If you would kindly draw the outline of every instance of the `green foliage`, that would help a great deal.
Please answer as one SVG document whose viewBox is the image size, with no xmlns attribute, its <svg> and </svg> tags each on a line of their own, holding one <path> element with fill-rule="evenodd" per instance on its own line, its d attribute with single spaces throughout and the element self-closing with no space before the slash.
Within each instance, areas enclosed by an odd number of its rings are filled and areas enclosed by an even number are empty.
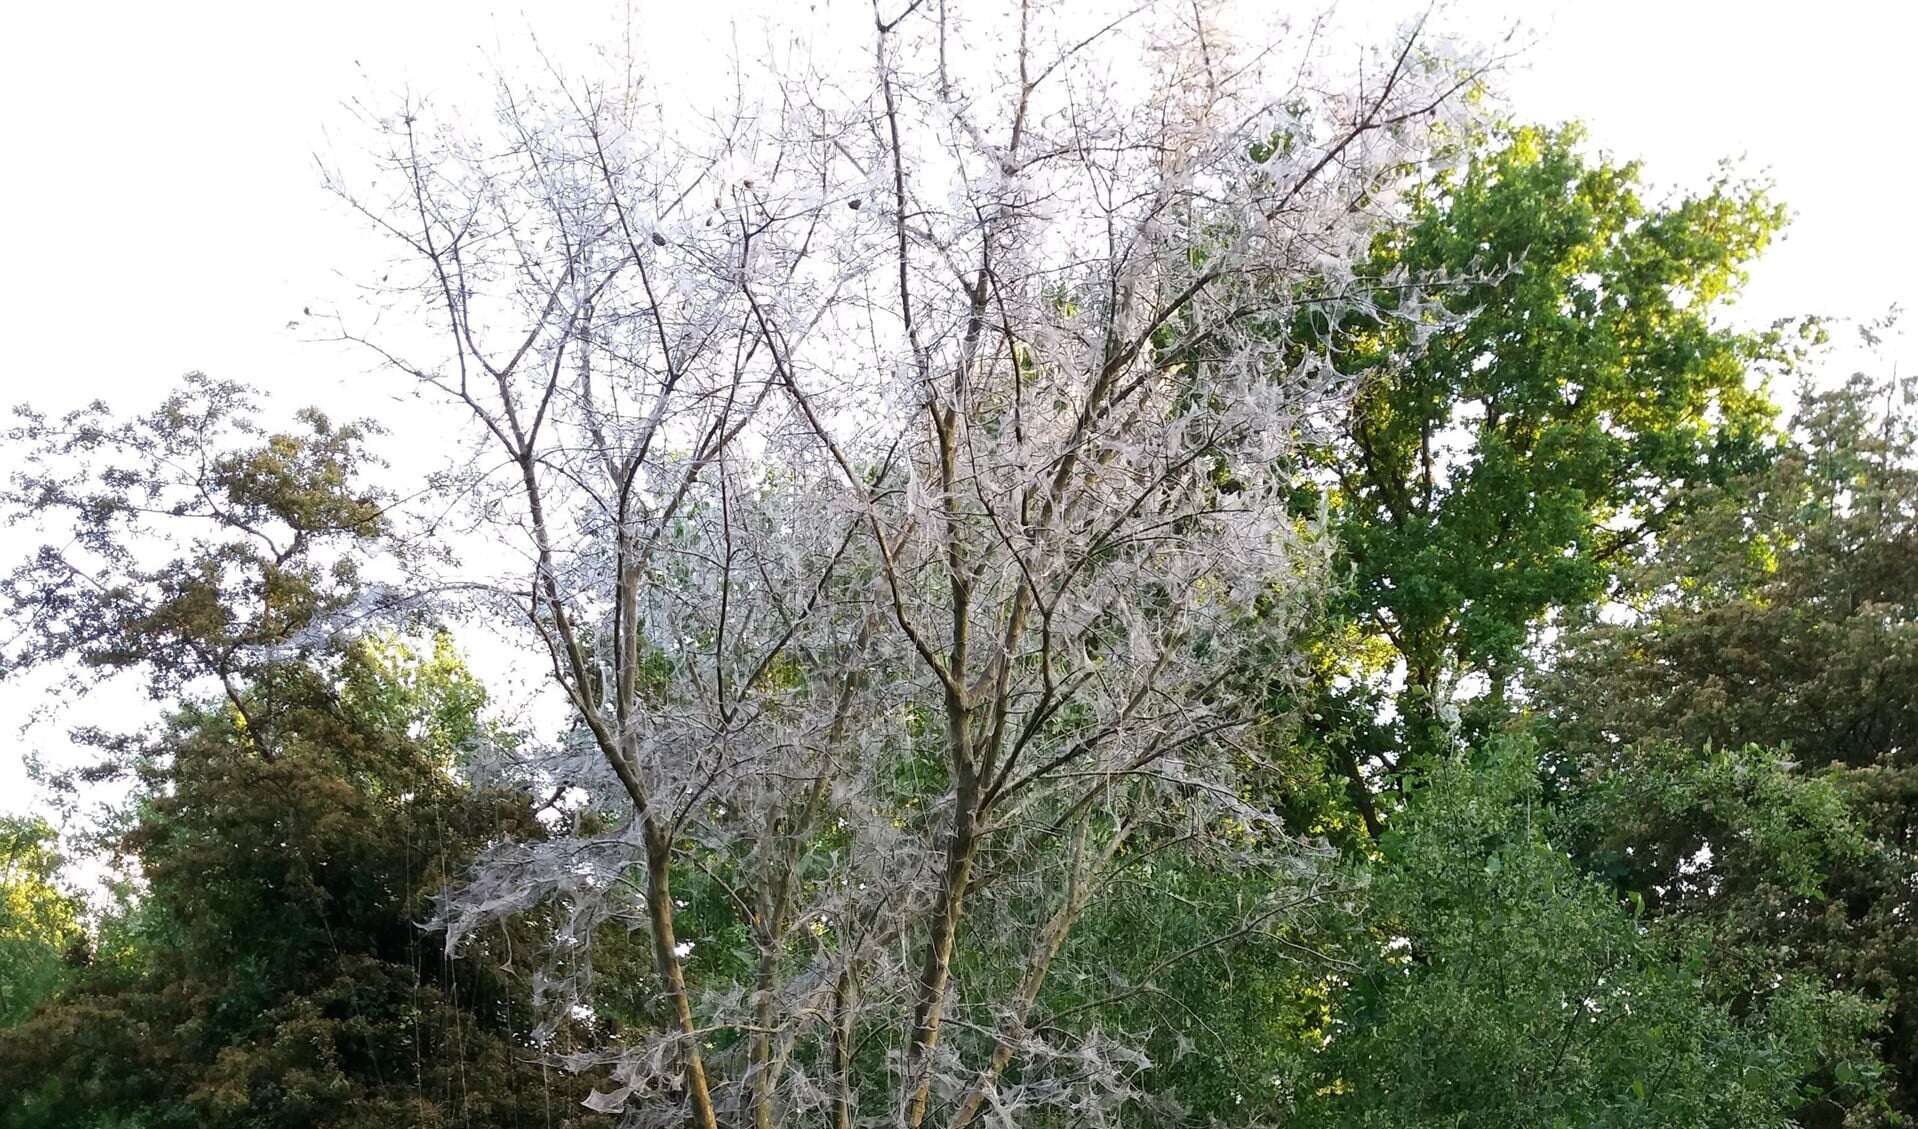
<svg viewBox="0 0 1918 1129">
<path fill-rule="evenodd" d="M 52 421 L 24 409 L 11 437 L 25 454 L 4 498 L 12 518 L 50 533 L 49 544 L 0 581 L 0 609 L 26 629 L 5 654 L 6 671 L 65 663 L 78 687 L 103 672 L 132 671 L 174 712 L 155 732 L 82 732 L 117 757 L 104 771 L 133 772 L 139 791 L 114 850 L 135 866 L 118 911 L 98 922 L 91 959 L 26 1021 L 0 1034 L 2 1126 L 202 1126 L 247 1127 L 598 1124 L 576 1112 L 588 1078 L 551 1075 L 546 1062 L 587 1036 L 577 1023 L 537 1038 L 508 961 L 514 938 L 490 930 L 456 963 L 421 928 L 439 894 L 488 842 L 543 833 L 523 796 L 473 790 L 455 772 L 466 751 L 485 737 L 484 693 L 443 637 L 425 655 L 366 624 L 399 618 L 361 573 L 372 553 L 395 556 L 379 494 L 364 485 L 366 426 L 339 426 L 309 410 L 285 433 L 262 432 L 246 389 L 195 377 L 151 414 L 116 424 L 101 405 Z"/>
<path fill-rule="evenodd" d="M 70 976 L 72 963 L 84 955 L 84 939 L 79 920 L 81 908 L 76 898 L 60 884 L 63 861 L 57 849 L 57 833 L 44 821 L 36 818 L 0 817 L 0 1028 L 16 1025 Z"/>
<path fill-rule="evenodd" d="M 1726 982 L 1706 940 L 1688 930 L 1651 927 L 1621 906 L 1606 886 L 1582 874 L 1548 835 L 1554 820 L 1534 777 L 1530 750 L 1505 746 L 1474 767 L 1461 759 L 1440 763 L 1414 794 L 1401 825 L 1388 835 L 1367 909 L 1370 945 L 1338 993 L 1325 1047 L 1296 1080 L 1296 1125 L 1535 1127 L 1542 1126 L 1748 1127 L 1785 1124 L 1802 1099 L 1801 1082 L 1817 1063 L 1851 1053 L 1870 1063 L 1857 1033 L 1874 1017 L 1871 1006 L 1794 980 L 1749 1006 L 1743 984 Z"/>
<path fill-rule="evenodd" d="M 1586 808 L 1576 845 L 1586 865 L 1645 897 L 1655 910 L 1711 925 L 1720 937 L 1772 951 L 1779 966 L 1891 1001 L 1880 1036 L 1893 1108 L 1909 1117 L 1918 1111 L 1918 941 L 1911 926 L 1918 895 L 1918 666 L 1918 442 L 1909 388 L 1857 378 L 1842 388 L 1805 397 L 1788 444 L 1767 467 L 1723 485 L 1699 490 L 1678 521 L 1634 562 L 1623 594 L 1635 612 L 1623 622 L 1590 621 L 1568 637 L 1555 670 L 1538 684 L 1541 724 L 1563 750 L 1565 786 Z M 1708 752 L 1745 746 L 1778 750 L 1769 756 Z"/>
<path fill-rule="evenodd" d="M 137 950 L 137 959 L 99 964 L 0 1042 L 0 1076 L 26 1080 L 0 1103 L 0 1125 L 374 1126 L 543 1124 L 554 1108 L 572 1117 L 584 1080 L 549 1076 L 538 1058 L 564 1044 L 532 1045 L 522 990 L 497 963 L 498 938 L 455 964 L 419 928 L 435 896 L 484 842 L 503 834 L 537 834 L 523 800 L 474 792 L 453 777 L 454 737 L 475 733 L 483 696 L 442 640 L 424 660 L 387 640 L 345 649 L 327 671 L 281 672 L 280 692 L 301 691 L 282 711 L 271 758 L 261 756 L 233 710 L 194 706 L 176 715 L 150 751 L 137 815 L 119 848 L 138 862 L 145 889 L 114 926 Z"/>
<path fill-rule="evenodd" d="M 1666 746 L 1643 746 L 1589 781 L 1568 787 L 1568 824 L 1562 834 L 1583 864 L 1608 878 L 1654 915 L 1672 907 L 1763 901 L 1769 914 L 1794 915 L 1813 913 L 1831 867 L 1864 857 L 1869 847 L 1833 778 L 1799 776 L 1779 754 L 1751 746 L 1737 753 Z"/>
<path fill-rule="evenodd" d="M 1841 390 L 1809 397 L 1793 425 L 1794 440 L 1768 468 L 1717 489 L 1700 490 L 1687 520 L 1676 525 L 1633 567 L 1624 596 L 1643 613 L 1626 624 L 1591 624 L 1570 641 L 1557 678 L 1547 683 L 1554 725 L 1572 751 L 1592 757 L 1622 743 L 1655 738 L 1686 745 L 1790 747 L 1792 757 L 1815 769 L 1834 764 L 1858 771 L 1898 760 L 1918 726 L 1918 704 L 1903 690 L 1918 681 L 1918 448 L 1909 407 L 1898 402 L 1910 392 L 1857 379 Z"/>
<path fill-rule="evenodd" d="M 1116 891 L 1081 921 L 1046 1000 L 1056 1023 L 1134 1033 L 1149 1061 L 1137 1082 L 1154 1099 L 1136 1112 L 1141 1126 L 1257 1124 L 1267 1118 L 1279 1096 L 1282 1080 L 1308 1047 L 1314 1047 L 1330 1012 L 1323 954 L 1315 947 L 1338 933 L 1343 913 L 1338 889 L 1323 876 L 1209 869 L 1166 859 L 1127 875 Z"/>
<path fill-rule="evenodd" d="M 1406 675 L 1387 755 L 1360 739 L 1348 776 L 1354 783 L 1448 748 L 1456 686 L 1469 674 L 1486 677 L 1490 693 L 1464 719 L 1468 730 L 1496 723 L 1520 653 L 1544 615 L 1597 598 L 1622 552 L 1666 520 L 1669 493 L 1679 485 L 1721 480 L 1759 457 L 1773 409 L 1746 381 L 1752 366 L 1788 356 L 1780 335 L 1745 336 L 1716 326 L 1714 314 L 1782 223 L 1783 212 L 1754 186 L 1721 179 L 1702 194 L 1660 206 L 1644 200 L 1637 167 L 1587 159 L 1578 129 L 1504 128 L 1468 142 L 1459 168 L 1426 185 L 1414 224 L 1380 245 L 1377 272 L 1437 272 L 1458 281 L 1444 292 L 1445 314 L 1341 326 L 1352 368 L 1369 372 L 1342 436 L 1322 448 L 1308 477 L 1327 488 L 1349 578 L 1341 612 L 1363 637 L 1385 641 Z M 1369 685 L 1344 713 L 1367 713 L 1383 692 L 1380 666 L 1359 662 L 1349 673 Z"/>
<path fill-rule="evenodd" d="M 72 689 L 81 693 L 104 673 L 137 669 L 155 700 L 171 702 L 199 680 L 215 679 L 261 749 L 271 744 L 281 659 L 317 654 L 327 643 L 326 623 L 351 608 L 366 614 L 369 589 L 360 572 L 361 553 L 389 533 L 381 496 L 363 483 L 371 423 L 336 424 L 314 409 L 298 413 L 294 429 L 268 434 L 253 421 L 259 410 L 249 388 L 194 375 L 153 412 L 118 422 L 103 403 L 51 420 L 23 406 L 14 410 L 19 423 L 5 434 L 21 465 L 0 495 L 10 525 L 29 524 L 48 538 L 27 560 L 0 578 L 0 615 L 22 628 L 0 651 L 0 676 L 45 664 L 66 664 Z"/>
<path fill-rule="evenodd" d="M 1462 166 L 1427 185 L 1418 224 L 1380 245 L 1378 269 L 1443 270 L 1456 280 L 1446 322 L 1350 322 L 1336 327 L 1354 367 L 1372 370 L 1352 418 L 1302 469 L 1298 513 L 1326 506 L 1340 540 L 1348 584 L 1317 621 L 1303 683 L 1268 677 L 1268 784 L 1295 831 L 1332 840 L 1374 884 L 1352 907 L 1358 940 L 1326 952 L 1326 926 L 1253 938 L 1155 969 L 1140 937 L 1183 937 L 1193 906 L 1168 874 L 1159 898 L 1122 899 L 1084 924 L 1126 1002 L 1099 1010 L 1100 1022 L 1156 1030 L 1150 1088 L 1185 1105 L 1194 1123 L 1269 1118 L 1274 1092 L 1290 1094 L 1289 1125 L 1767 1125 L 1881 1109 L 1887 1081 L 1869 1043 L 1884 979 L 1848 978 L 1853 960 L 1799 949 L 1809 923 L 1846 914 L 1832 883 L 1882 857 L 1851 785 L 1792 767 L 1778 750 L 1794 713 L 1843 705 L 1883 740 L 1909 698 L 1869 689 L 1918 682 L 1892 666 L 1903 652 L 1836 633 L 1779 664 L 1777 632 L 1733 645 L 1702 637 L 1682 654 L 1647 655 L 1637 634 L 1607 653 L 1639 680 L 1619 685 L 1537 637 L 1542 622 L 1585 624 L 1653 558 L 1666 563 L 1656 601 L 1700 607 L 1790 568 L 1794 527 L 1753 521 L 1743 490 L 1808 461 L 1780 444 L 1756 374 L 1797 365 L 1817 335 L 1730 333 L 1716 318 L 1783 217 L 1758 188 L 1726 180 L 1665 206 L 1643 199 L 1637 169 L 1583 157 L 1576 130 L 1505 129 L 1472 141 Z M 1698 741 L 1616 752 L 1616 735 L 1659 715 L 1672 662 L 1697 672 L 1738 669 L 1739 684 L 1714 686 L 1710 703 L 1749 720 L 1686 729 Z M 1861 484 L 1860 422 L 1827 403 L 1818 460 L 1831 487 L 1779 513 L 1913 513 Z M 1547 757 L 1488 736 L 1522 724 L 1538 693 L 1532 657 L 1560 667 Z M 1856 529 L 1834 540 L 1881 588 L 1899 558 Z M 1782 664 L 1834 683 L 1812 695 L 1804 678 L 1748 698 Z M 1816 609 L 1840 604 L 1806 578 L 1790 603 Z M 1711 526 L 1728 551 L 1688 550 L 1689 530 Z M 1476 767 L 1455 759 L 1460 744 L 1498 749 Z M 1873 682 L 1844 650 L 1871 655 Z M 1897 944 L 1882 937 L 1863 951 L 1886 956 Z M 1840 586 L 1855 608 L 1862 581 Z"/>
</svg>

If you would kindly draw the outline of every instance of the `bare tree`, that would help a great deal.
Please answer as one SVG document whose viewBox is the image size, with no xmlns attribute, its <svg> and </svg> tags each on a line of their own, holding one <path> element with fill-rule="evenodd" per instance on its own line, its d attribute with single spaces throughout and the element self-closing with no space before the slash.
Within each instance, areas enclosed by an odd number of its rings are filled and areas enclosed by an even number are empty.
<svg viewBox="0 0 1918 1129">
<path fill-rule="evenodd" d="M 918 1 L 862 19 L 857 66 L 794 50 L 734 72 L 726 106 L 697 129 L 661 127 L 662 105 L 633 82 L 499 81 L 496 119 L 476 129 L 411 103 L 383 119 L 374 188 L 336 187 L 404 248 L 386 323 L 433 326 L 437 339 L 342 329 L 465 410 L 487 443 L 459 490 L 524 551 L 524 571 L 498 588 L 537 636 L 578 720 L 574 736 L 519 766 L 620 816 L 614 831 L 500 846 L 446 911 L 450 944 L 482 920 L 556 897 L 572 911 L 540 989 L 549 1007 L 587 1006 L 594 930 L 614 919 L 637 921 L 651 936 L 659 1029 L 606 1049 L 625 1085 L 591 1103 L 641 1124 L 1009 1124 L 1043 1106 L 1098 1124 L 1125 1105 L 1138 1059 L 1116 1038 L 1047 1013 L 1045 987 L 1077 920 L 1129 869 L 1173 852 L 1274 865 L 1303 857 L 1244 796 L 1256 758 L 1230 675 L 1249 661 L 1275 662 L 1320 567 L 1312 523 L 1288 512 L 1287 452 L 1348 382 L 1287 331 L 1301 317 L 1335 325 L 1353 307 L 1424 320 L 1416 280 L 1367 278 L 1360 264 L 1473 73 L 1412 31 L 1343 82 L 1321 77 L 1308 35 L 1231 27 L 1206 5 L 958 7 Z M 723 898 L 750 941 L 749 978 L 700 971 L 716 936 L 683 934 L 675 889 L 690 882 Z M 1248 908 L 1241 927 L 1260 928 L 1286 905 Z M 846 29 L 822 24 L 813 41 L 844 47 Z"/>
</svg>

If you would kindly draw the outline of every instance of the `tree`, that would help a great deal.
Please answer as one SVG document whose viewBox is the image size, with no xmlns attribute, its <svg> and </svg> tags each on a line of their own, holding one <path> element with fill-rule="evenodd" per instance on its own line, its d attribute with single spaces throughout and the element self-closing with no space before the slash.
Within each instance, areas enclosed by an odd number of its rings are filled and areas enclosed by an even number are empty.
<svg viewBox="0 0 1918 1129">
<path fill-rule="evenodd" d="M 0 613 L 15 629 L 0 654 L 0 676 L 64 663 L 68 689 L 81 696 L 103 675 L 135 670 L 156 702 L 169 702 L 210 682 L 244 722 L 242 732 L 262 756 L 271 757 L 280 702 L 278 679 L 346 633 L 390 621 L 405 609 L 360 574 L 368 548 L 391 532 L 380 495 L 363 482 L 371 423 L 337 425 L 316 410 L 301 411 L 292 429 L 268 434 L 254 421 L 260 410 L 251 388 L 193 374 L 153 412 L 118 422 L 103 402 L 52 420 L 22 404 L 6 437 L 22 460 L 0 498 L 11 524 L 29 523 L 48 537 L 41 547 L 0 579 Z M 111 744 L 112 734 L 94 726 L 96 742 Z"/>
<path fill-rule="evenodd" d="M 1287 510 L 1276 458 L 1339 389 L 1329 342 L 1275 343 L 1268 328 L 1301 306 L 1419 323 L 1436 314 L 1410 276 L 1387 311 L 1363 272 L 1368 246 L 1430 151 L 1431 123 L 1476 76 L 1415 29 L 1353 86 L 1291 64 L 1263 30 L 1233 35 L 1202 5 L 1114 13 L 1023 5 L 1003 17 L 910 6 L 829 42 L 872 42 L 870 65 L 850 70 L 792 53 L 734 68 L 735 108 L 694 123 L 626 86 L 579 81 L 541 92 L 502 80 L 492 142 L 411 103 L 373 122 L 385 145 L 372 177 L 342 169 L 334 183 L 411 261 L 393 276 L 392 304 L 438 338 L 379 338 L 342 321 L 342 331 L 463 411 L 492 447 L 461 485 L 531 564 L 498 592 L 545 649 L 578 725 L 567 742 L 515 766 L 530 779 L 581 789 L 605 831 L 496 851 L 446 918 L 454 944 L 476 923 L 558 896 L 572 907 L 554 990 L 590 983 L 589 938 L 614 918 L 644 922 L 663 1023 L 633 1035 L 611 1065 L 622 1085 L 592 1103 L 642 1124 L 878 1120 L 953 1125 L 1045 1107 L 1106 1121 L 1127 1103 L 1135 1063 L 1098 1032 L 1056 1033 L 1043 1024 L 1049 980 L 1077 921 L 1123 872 L 1180 852 L 1268 872 L 1294 855 L 1270 816 L 1241 799 L 1256 751 L 1238 737 L 1255 711 L 1222 677 L 1237 656 L 1278 656 L 1323 548 Z M 1011 974 L 971 973 L 1011 950 Z"/>
<path fill-rule="evenodd" d="M 0 582 L 11 633 L 6 672 L 64 663 L 79 691 L 107 671 L 142 675 L 150 697 L 173 707 L 158 730 L 84 726 L 79 736 L 110 755 L 81 777 L 136 774 L 142 790 L 117 850 L 137 863 L 139 878 L 43 1007 L 0 1040 L 0 1074 L 13 1081 L 0 1112 L 7 1125 L 317 1125 L 518 1124 L 575 1103 L 577 1080 L 550 1081 L 540 1061 L 582 1035 L 572 1028 L 535 1035 L 488 944 L 470 946 L 464 963 L 433 955 L 417 924 L 448 877 L 467 865 L 483 840 L 541 833 L 523 796 L 473 791 L 453 776 L 454 762 L 487 732 L 478 717 L 485 696 L 443 642 L 424 660 L 368 628 L 406 616 L 415 605 L 366 580 L 363 568 L 407 555 L 391 542 L 382 497 L 363 482 L 367 429 L 303 411 L 290 431 L 266 432 L 247 388 L 194 376 L 155 411 L 120 422 L 101 404 L 53 421 L 22 407 L 11 437 L 25 456 L 5 495 L 11 522 L 36 524 L 51 540 Z"/>
<path fill-rule="evenodd" d="M 1339 534 L 1345 605 L 1327 635 L 1351 688 L 1327 695 L 1311 712 L 1344 720 L 1348 731 L 1327 743 L 1374 838 L 1384 822 L 1373 794 L 1404 766 L 1452 747 L 1462 696 L 1479 693 L 1479 730 L 1503 721 L 1507 693 L 1530 635 L 1549 613 L 1581 607 L 1601 594 L 1627 551 L 1665 523 L 1673 491 L 1747 470 L 1761 453 L 1772 409 L 1750 377 L 1754 367 L 1786 357 L 1783 337 L 1724 329 L 1713 319 L 1782 222 L 1783 211 L 1754 186 L 1720 178 L 1707 191 L 1660 207 L 1643 200 L 1638 166 L 1586 158 L 1579 130 L 1502 126 L 1461 138 L 1458 166 L 1422 184 L 1414 223 L 1384 238 L 1377 254 L 1390 266 L 1465 279 L 1444 296 L 1456 318 L 1438 327 L 1392 317 L 1353 331 L 1343 357 L 1369 371 L 1341 436 L 1313 450 L 1309 474 L 1327 493 Z M 1385 735 L 1371 732 L 1388 702 L 1399 720 Z M 1403 671 L 1402 690 L 1384 689 L 1393 671 Z"/>
<path fill-rule="evenodd" d="M 42 819 L 0 816 L 0 1029 L 22 1022 L 37 1003 L 53 993 L 67 977 L 76 946 L 85 940 L 79 926 L 80 904 L 59 882 L 64 861 L 57 849 L 58 833 Z"/>
<path fill-rule="evenodd" d="M 1918 1068 L 1918 954 L 1909 929 L 1918 853 L 1913 827 L 1918 783 L 1912 752 L 1918 721 L 1908 689 L 1918 677 L 1918 447 L 1908 387 L 1859 377 L 1834 390 L 1807 394 L 1777 457 L 1761 470 L 1699 494 L 1678 521 L 1634 560 L 1617 615 L 1580 625 L 1540 689 L 1541 722 L 1563 749 L 1564 787 L 1590 809 L 1575 844 L 1584 862 L 1672 917 L 1709 922 L 1728 942 L 1764 944 L 1789 969 L 1892 1001 L 1881 1036 L 1893 1109 L 1911 1115 Z M 1770 750 L 1761 760 L 1726 754 L 1748 746 Z"/>
<path fill-rule="evenodd" d="M 1342 969 L 1358 899 L 1352 876 L 1317 859 L 1315 881 L 1302 883 L 1296 874 L 1265 878 L 1277 888 L 1266 891 L 1244 872 L 1172 862 L 1126 874 L 1124 885 L 1088 912 L 1069 943 L 1047 1019 L 1051 1025 L 1077 1031 L 1095 1029 L 1131 1037 L 1145 1058 L 1136 1087 L 1149 1098 L 1126 1123 L 1147 1129 L 1170 1126 L 1270 1125 L 1283 1107 L 1286 1080 L 1319 1045 L 1333 1016 L 1329 978 Z M 1245 914 L 1245 906 L 1279 906 L 1267 920 Z"/>
<path fill-rule="evenodd" d="M 1507 747 L 1488 753 L 1476 767 L 1461 759 L 1440 762 L 1411 797 L 1404 823 L 1389 833 L 1369 906 L 1371 933 L 1354 970 L 1341 977 L 1324 1049 L 1295 1082 L 1296 1124 L 1349 1126 L 1784 1126 L 1807 1096 L 1800 1086 L 1818 1064 L 1851 1056 L 1869 1065 L 1869 1048 L 1861 1036 L 1876 1008 L 1855 997 L 1824 993 L 1802 980 L 1790 982 L 1757 1007 L 1742 1006 L 1745 985 L 1711 958 L 1707 937 L 1685 928 L 1649 927 L 1622 906 L 1607 886 L 1581 873 L 1551 837 L 1555 814 L 1544 805 L 1530 750 Z"/>
<path fill-rule="evenodd" d="M 261 755 L 236 708 L 226 702 L 189 706 L 175 715 L 144 758 L 145 787 L 119 849 L 138 862 L 141 891 L 103 930 L 118 952 L 81 970 L 27 1022 L 0 1035 L 0 1074 L 11 1082 L 0 1102 L 0 1124 L 23 1127 L 97 1125 L 272 1127 L 547 1124 L 591 1089 L 588 1080 L 552 1076 L 542 1060 L 591 1035 L 577 1028 L 535 1039 L 520 983 L 505 968 L 497 933 L 455 963 L 417 927 L 435 896 L 483 843 L 504 833 L 539 834 L 524 797 L 473 791 L 449 772 L 461 746 L 474 738 L 484 697 L 443 639 L 424 657 L 388 640 L 347 646 L 321 671 L 276 672 L 280 704 L 270 757 Z M 573 1115 L 567 1124 L 598 1125 L 601 1119 Z"/>
</svg>

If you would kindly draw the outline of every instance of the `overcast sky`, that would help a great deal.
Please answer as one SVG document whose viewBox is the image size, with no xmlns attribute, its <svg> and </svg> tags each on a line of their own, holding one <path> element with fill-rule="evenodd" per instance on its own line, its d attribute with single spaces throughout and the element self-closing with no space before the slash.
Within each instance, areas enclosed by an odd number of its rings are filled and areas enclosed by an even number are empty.
<svg viewBox="0 0 1918 1129">
<path fill-rule="evenodd" d="M 483 0 L 340 0 L 304 5 L 171 3 L 19 3 L 0 22 L 0 94 L 8 158 L 0 168 L 0 214 L 8 225 L 0 292 L 0 334 L 9 346 L 0 400 L 64 407 L 95 398 L 145 408 L 189 369 L 259 384 L 287 400 L 380 415 L 382 400 L 358 363 L 302 341 L 300 308 L 339 291 L 338 271 L 364 271 L 366 241 L 320 190 L 313 153 L 329 149 L 328 128 L 351 131 L 341 101 L 364 92 L 456 85 L 484 65 L 480 49 L 530 26 L 557 45 L 612 27 L 611 3 L 488 6 Z M 1596 146 L 1617 156 L 1644 158 L 1650 180 L 1673 189 L 1702 184 L 1723 157 L 1771 177 L 1796 218 L 1787 238 L 1760 263 L 1733 318 L 1755 324 L 1798 312 L 1867 318 L 1918 299 L 1918 236 L 1906 204 L 1918 162 L 1903 112 L 1918 17 L 1908 6 L 1858 0 L 1789 5 L 1709 0 L 1460 0 L 1439 22 L 1491 38 L 1518 17 L 1533 42 L 1501 79 L 1517 117 L 1544 122 L 1583 118 Z M 637 24 L 656 59 L 673 55 L 682 41 L 725 36 L 727 0 L 636 2 Z M 22 743 L 14 733 L 34 703 L 31 685 L 0 685 L 0 810 L 29 807 L 21 751 L 51 734 Z M 1389 20 L 1407 4 L 1346 0 L 1348 18 Z"/>
</svg>

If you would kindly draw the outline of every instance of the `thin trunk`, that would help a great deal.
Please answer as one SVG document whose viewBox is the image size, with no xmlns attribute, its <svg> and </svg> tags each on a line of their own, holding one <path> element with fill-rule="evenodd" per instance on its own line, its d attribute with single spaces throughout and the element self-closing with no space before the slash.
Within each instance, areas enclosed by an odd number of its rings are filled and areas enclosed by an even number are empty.
<svg viewBox="0 0 1918 1129">
<path fill-rule="evenodd" d="M 983 1109 L 990 1091 L 1011 1061 L 1026 1020 L 1038 998 L 1053 962 L 1088 900 L 1083 869 L 1087 827 L 1082 819 L 1076 838 L 1072 876 L 1064 901 L 1033 942 L 1021 983 L 1010 1011 L 1001 1022 L 999 1037 L 987 1065 L 981 1069 L 947 1129 L 965 1129 Z M 1114 851 L 1125 837 L 1123 833 L 1113 845 Z"/>
<path fill-rule="evenodd" d="M 658 822 L 649 816 L 645 821 L 644 835 L 647 852 L 647 909 L 655 940 L 657 960 L 674 1013 L 674 1024 L 685 1039 L 684 1064 L 686 1093 L 691 1105 L 693 1129 L 718 1129 L 691 1008 L 675 932 L 669 868 L 671 844 L 667 834 Z"/>
<path fill-rule="evenodd" d="M 753 1116 L 755 1129 L 771 1129 L 773 1118 L 773 1101 L 776 1077 L 772 1062 L 773 997 L 777 979 L 777 949 L 775 945 L 762 945 L 755 987 L 753 1009 L 753 1036 L 749 1051 L 746 1081 L 753 1096 Z"/>
<path fill-rule="evenodd" d="M 938 1042 L 956 932 L 979 843 L 978 817 L 975 811 L 977 785 L 968 769 L 962 769 L 956 812 L 939 905 L 931 925 L 921 974 L 907 1063 L 909 1095 L 906 1112 L 906 1126 L 915 1129 L 924 1120 L 931 1082 L 931 1056 Z"/>
<path fill-rule="evenodd" d="M 755 1129 L 772 1129 L 773 1100 L 783 1061 L 774 1057 L 772 1035 L 780 949 L 790 921 L 796 875 L 806 848 L 806 841 L 830 793 L 828 767 L 823 762 L 798 813 L 782 832 L 777 808 L 768 826 L 768 837 L 774 842 L 761 853 L 758 918 L 754 925 L 760 952 L 753 1004 L 755 1034 L 750 1045 L 747 1078 L 753 1097 Z M 852 694 L 859 681 L 855 672 L 844 681 L 825 747 L 835 748 L 844 737 Z"/>
<path fill-rule="evenodd" d="M 1349 794 L 1362 819 L 1368 835 L 1376 842 L 1381 836 L 1383 829 L 1372 790 L 1365 780 L 1355 753 L 1348 749 L 1341 752 L 1341 766 L 1347 778 Z"/>
<path fill-rule="evenodd" d="M 777 983 L 780 938 L 784 928 L 784 888 L 790 874 L 790 863 L 785 871 L 775 875 L 769 874 L 773 853 L 786 854 L 778 842 L 778 808 L 768 820 L 767 834 L 776 842 L 766 845 L 759 853 L 760 860 L 757 903 L 751 927 L 760 953 L 752 998 L 752 1030 L 744 1082 L 749 1095 L 755 1129 L 771 1129 L 776 1071 L 773 1064 L 774 993 Z"/>
<path fill-rule="evenodd" d="M 833 1060 L 836 1089 L 833 1124 L 835 1129 L 851 1129 L 853 1098 L 851 1066 L 855 1031 L 852 1005 L 855 989 L 851 968 L 840 973 L 834 996 Z"/>
</svg>

